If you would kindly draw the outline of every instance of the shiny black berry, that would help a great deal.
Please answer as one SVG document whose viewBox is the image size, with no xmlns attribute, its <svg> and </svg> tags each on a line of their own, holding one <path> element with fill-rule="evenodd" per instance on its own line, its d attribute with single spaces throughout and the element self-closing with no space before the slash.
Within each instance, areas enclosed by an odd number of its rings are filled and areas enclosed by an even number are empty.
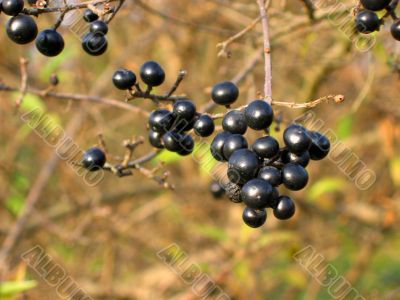
<svg viewBox="0 0 400 300">
<path fill-rule="evenodd" d="M 169 131 L 165 133 L 162 138 L 162 141 L 166 149 L 173 152 L 177 152 L 182 150 L 181 141 L 182 143 L 182 135 L 174 131 Z"/>
<path fill-rule="evenodd" d="M 84 13 L 83 17 L 85 21 L 90 23 L 91 22 L 95 21 L 100 17 L 90 9 L 86 9 L 84 12 Z"/>
<path fill-rule="evenodd" d="M 313 160 L 320 160 L 326 157 L 328 154 L 330 150 L 330 142 L 328 138 L 324 135 L 318 132 L 310 132 L 310 134 L 312 141 L 311 145 L 309 149 L 310 158 Z"/>
<path fill-rule="evenodd" d="M 262 209 L 267 207 L 271 204 L 273 189 L 272 191 L 272 186 L 269 182 L 265 180 L 260 178 L 256 178 L 249 181 L 243 185 L 241 193 L 242 198 L 244 203 L 249 207 L 255 209 Z"/>
<path fill-rule="evenodd" d="M 247 207 L 243 210 L 242 218 L 246 225 L 253 228 L 257 228 L 261 226 L 265 223 L 267 216 L 265 209 L 258 210 Z"/>
<path fill-rule="evenodd" d="M 210 116 L 206 115 L 202 115 L 195 121 L 194 126 L 194 132 L 199 136 L 203 137 L 207 137 L 211 135 L 214 131 L 215 129 L 215 125 L 213 120 Z"/>
<path fill-rule="evenodd" d="M 13 41 L 18 44 L 26 44 L 32 42 L 36 38 L 38 31 L 37 25 L 32 17 L 25 15 L 18 15 L 8 20 L 6 27 L 7 34 L 9 38 Z"/>
<path fill-rule="evenodd" d="M 108 26 L 106 22 L 99 20 L 95 20 L 97 21 L 93 21 L 90 25 L 90 32 L 95 33 L 100 33 L 104 35 L 106 35 L 108 32 Z"/>
<path fill-rule="evenodd" d="M 237 99 L 239 95 L 239 91 L 237 87 L 234 83 L 227 81 L 216 84 L 213 88 L 212 91 L 211 96 L 214 102 L 218 104 L 228 106 L 234 103 Z"/>
<path fill-rule="evenodd" d="M 308 174 L 306 170 L 301 166 L 297 164 L 294 164 L 290 163 L 285 165 L 282 169 L 282 178 L 283 183 L 288 189 L 296 191 L 303 189 L 307 184 L 308 182 Z"/>
<path fill-rule="evenodd" d="M 218 182 L 212 182 L 210 186 L 210 191 L 214 198 L 217 199 L 218 199 L 224 196 L 225 194 L 225 190 L 223 186 Z"/>
<path fill-rule="evenodd" d="M 176 115 L 174 114 L 172 115 L 175 117 L 175 121 L 173 125 L 173 129 L 181 133 L 188 131 L 192 129 L 197 119 L 197 115 L 195 115 L 195 117 L 188 121 L 188 120 L 183 119 L 176 117 Z"/>
<path fill-rule="evenodd" d="M 225 184 L 224 187 L 226 194 L 230 200 L 231 201 L 235 203 L 239 203 L 243 201 L 241 197 L 241 186 L 237 184 L 230 182 L 229 182 Z"/>
<path fill-rule="evenodd" d="M 97 56 L 101 55 L 106 51 L 108 47 L 108 43 L 106 38 L 104 34 L 100 33 L 96 33 L 88 32 L 84 37 L 82 41 L 82 47 L 86 53 L 93 56 Z"/>
<path fill-rule="evenodd" d="M 284 220 L 286 220 L 292 217 L 295 213 L 295 205 L 293 201 L 290 197 L 286 196 L 282 196 L 280 197 L 279 198 L 278 203 L 276 207 L 273 211 L 274 215 L 277 219 Z"/>
<path fill-rule="evenodd" d="M 239 134 L 231 134 L 225 141 L 223 148 L 223 153 L 225 160 L 229 160 L 230 157 L 235 151 L 240 149 L 247 148 L 248 146 L 247 139 L 246 141 L 245 137 Z"/>
<path fill-rule="evenodd" d="M 61 34 L 59 33 L 55 30 L 51 29 L 47 29 L 39 33 L 39 34 L 36 39 L 36 46 L 39 51 L 40 52 L 44 55 L 51 57 L 56 56 L 61 53 L 64 48 L 64 40 Z"/>
<path fill-rule="evenodd" d="M 262 100 L 255 100 L 248 105 L 245 110 L 245 116 L 247 124 L 250 128 L 257 130 L 265 130 L 271 125 L 273 121 L 274 115 L 271 105 L 266 102 Z"/>
<path fill-rule="evenodd" d="M 150 144 L 154 147 L 159 149 L 163 149 L 164 147 L 163 143 L 162 142 L 162 135 L 164 134 L 151 130 L 150 130 L 148 135 Z"/>
<path fill-rule="evenodd" d="M 282 182 L 282 171 L 272 166 L 267 166 L 262 168 L 261 168 L 258 174 L 258 178 L 260 178 L 267 181 L 273 186 L 279 186 Z"/>
<path fill-rule="evenodd" d="M 194 143 L 195 145 L 193 138 L 189 135 L 181 135 L 180 144 L 181 149 L 177 151 L 178 154 L 184 156 L 188 155 L 192 153 L 194 148 Z"/>
<path fill-rule="evenodd" d="M 156 62 L 154 61 L 149 61 L 145 63 L 144 63 L 141 68 L 140 73 L 141 78 L 146 85 L 154 87 L 160 85 L 164 82 L 165 78 L 165 73 L 161 66 Z"/>
<path fill-rule="evenodd" d="M 286 150 L 281 153 L 281 159 L 283 163 L 291 163 L 298 164 L 304 167 L 305 167 L 309 164 L 310 158 L 310 156 L 309 151 L 306 151 L 300 154 L 295 154 L 290 152 Z"/>
<path fill-rule="evenodd" d="M 118 69 L 113 75 L 112 80 L 115 87 L 121 90 L 126 90 L 130 89 L 135 85 L 136 81 L 136 76 L 132 71 L 125 69 Z"/>
<path fill-rule="evenodd" d="M 216 160 L 220 161 L 224 161 L 225 159 L 223 153 L 223 147 L 225 142 L 230 135 L 231 137 L 231 133 L 227 132 L 219 132 L 214 138 L 211 144 L 210 149 L 212 155 Z"/>
<path fill-rule="evenodd" d="M 228 112 L 223 119 L 222 124 L 223 129 L 231 133 L 238 134 L 243 134 L 246 132 L 247 128 L 246 120 L 244 116 L 244 113 L 238 110 L 233 110 L 229 112 Z"/>
<path fill-rule="evenodd" d="M 184 120 L 188 122 L 193 121 L 191 120 L 195 117 L 196 111 L 196 107 L 194 103 L 190 101 L 186 100 L 180 100 L 176 102 L 175 102 L 173 106 L 173 113 L 177 120 Z"/>
<path fill-rule="evenodd" d="M 391 33 L 394 39 L 397 39 L 395 40 L 400 41 L 400 20 L 399 20 L 395 22 L 394 22 L 391 27 Z"/>
<path fill-rule="evenodd" d="M 390 4 L 391 0 L 362 0 L 360 1 L 364 8 L 368 10 L 377 11 L 383 10 L 385 8 Z"/>
<path fill-rule="evenodd" d="M 265 158 L 269 159 L 274 157 L 278 155 L 279 151 L 279 145 L 278 141 L 274 138 L 270 136 L 266 136 L 264 137 L 259 138 L 253 143 L 252 148 L 252 150 L 261 158 Z"/>
<path fill-rule="evenodd" d="M 1 4 L 2 11 L 6 14 L 11 16 L 15 16 L 19 14 L 23 10 L 24 6 L 24 0 L 3 0 Z"/>
<path fill-rule="evenodd" d="M 106 161 L 106 157 L 104 152 L 99 148 L 95 147 L 89 149 L 85 152 L 83 156 L 82 163 L 83 167 L 90 171 L 96 171 L 102 168 L 104 165 Z"/>
<path fill-rule="evenodd" d="M 172 113 L 168 110 L 164 109 L 157 109 L 150 114 L 148 122 L 150 129 L 157 132 L 162 133 L 164 133 L 170 130 L 172 125 L 174 121 L 174 117 Z"/>
<path fill-rule="evenodd" d="M 376 31 L 378 31 L 382 23 L 377 14 L 376 13 L 371 11 L 366 10 L 358 13 L 356 17 L 356 28 L 358 32 L 366 34 Z"/>
<path fill-rule="evenodd" d="M 308 150 L 311 144 L 311 139 L 308 131 L 302 126 L 295 124 L 293 124 L 286 128 L 283 134 L 283 138 L 285 143 L 288 148 L 289 151 L 296 154 L 300 154 Z"/>
<path fill-rule="evenodd" d="M 248 181 L 256 177 L 258 173 L 259 165 L 259 160 L 257 156 L 253 151 L 246 149 L 239 149 L 232 154 L 229 159 L 228 164 L 228 170 L 227 174 L 230 181 L 234 183 L 240 184 L 244 184 Z"/>
</svg>

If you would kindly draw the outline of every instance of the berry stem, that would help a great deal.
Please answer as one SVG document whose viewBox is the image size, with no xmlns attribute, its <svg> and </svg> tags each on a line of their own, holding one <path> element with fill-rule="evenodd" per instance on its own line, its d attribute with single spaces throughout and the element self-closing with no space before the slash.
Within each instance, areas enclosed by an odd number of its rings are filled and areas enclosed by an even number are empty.
<svg viewBox="0 0 400 300">
<path fill-rule="evenodd" d="M 256 0 L 259 7 L 262 24 L 263 37 L 264 45 L 264 64 L 265 62 L 264 69 L 265 73 L 264 88 L 264 96 L 266 101 L 271 105 L 272 99 L 272 74 L 271 51 L 270 45 L 269 28 L 269 20 L 265 5 L 264 0 Z"/>
</svg>

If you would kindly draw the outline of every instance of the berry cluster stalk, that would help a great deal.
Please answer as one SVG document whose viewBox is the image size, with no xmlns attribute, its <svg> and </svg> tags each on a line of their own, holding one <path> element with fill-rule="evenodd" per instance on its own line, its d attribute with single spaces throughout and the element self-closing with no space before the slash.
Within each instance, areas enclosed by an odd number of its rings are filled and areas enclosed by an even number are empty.
<svg viewBox="0 0 400 300">
<path fill-rule="evenodd" d="M 264 2 L 264 0 L 257 0 L 260 12 L 260 18 L 261 16 L 263 34 L 264 46 L 264 60 L 265 64 L 264 68 L 265 70 L 264 93 L 264 97 L 267 102 L 271 105 L 272 99 L 272 75 L 271 52 L 270 46 L 269 29 L 269 21 L 267 13 Z"/>
</svg>

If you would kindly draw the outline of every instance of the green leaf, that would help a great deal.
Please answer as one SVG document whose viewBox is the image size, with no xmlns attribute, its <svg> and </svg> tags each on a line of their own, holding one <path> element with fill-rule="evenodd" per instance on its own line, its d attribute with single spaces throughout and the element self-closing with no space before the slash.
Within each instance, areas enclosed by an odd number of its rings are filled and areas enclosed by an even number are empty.
<svg viewBox="0 0 400 300">
<path fill-rule="evenodd" d="M 200 226 L 195 226 L 195 230 L 200 234 L 206 237 L 213 239 L 217 241 L 224 241 L 228 239 L 229 238 L 228 235 L 224 229 L 220 227 L 204 225 L 198 225 Z"/>
<path fill-rule="evenodd" d="M 26 94 L 24 97 L 23 101 L 20 108 L 23 112 L 39 111 L 44 112 L 48 109 L 47 108 L 43 100 L 38 96 L 31 94 Z M 19 99 L 20 95 L 22 95 L 18 92 L 14 92 L 16 93 L 13 93 L 13 97 L 15 100 Z"/>
<path fill-rule="evenodd" d="M 11 282 L 13 281 L 8 282 L 4 282 L 0 283 L 0 297 L 11 296 L 15 295 L 22 292 L 32 289 L 37 286 L 37 282 L 34 280 L 30 280 L 28 281 L 19 281 Z"/>
<path fill-rule="evenodd" d="M 346 181 L 341 178 L 337 177 L 325 177 L 315 182 L 309 190 L 308 192 L 308 196 L 309 200 L 313 201 L 317 201 L 322 195 L 326 193 L 339 191 L 343 191 L 345 184 L 346 186 Z"/>
<path fill-rule="evenodd" d="M 350 115 L 348 115 L 343 117 L 338 121 L 338 125 L 336 131 L 337 135 L 339 139 L 345 139 L 350 136 L 351 136 L 354 122 L 354 117 Z"/>
<path fill-rule="evenodd" d="M 25 200 L 25 199 L 22 195 L 16 194 L 14 195 L 12 195 L 7 198 L 5 204 L 6 208 L 14 215 L 17 216 L 20 212 L 24 206 Z"/>
<path fill-rule="evenodd" d="M 179 155 L 179 154 L 165 150 L 164 150 L 152 161 L 154 161 L 156 165 L 157 163 L 162 162 L 169 164 L 179 161 L 184 157 Z"/>
</svg>

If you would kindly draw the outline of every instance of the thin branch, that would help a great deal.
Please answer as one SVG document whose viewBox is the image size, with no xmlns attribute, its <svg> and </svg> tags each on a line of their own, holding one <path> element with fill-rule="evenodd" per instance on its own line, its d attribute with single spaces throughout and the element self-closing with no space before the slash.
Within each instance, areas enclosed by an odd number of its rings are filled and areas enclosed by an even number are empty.
<svg viewBox="0 0 400 300">
<path fill-rule="evenodd" d="M 145 110 L 140 108 L 121 101 L 115 99 L 105 98 L 98 96 L 93 96 L 81 94 L 66 93 L 58 92 L 54 92 L 46 90 L 41 90 L 33 88 L 26 88 L 26 93 L 36 95 L 45 98 L 52 98 L 66 100 L 81 101 L 94 102 L 98 103 L 112 106 L 131 111 L 137 113 L 144 114 L 142 115 L 147 116 L 150 114 Z M 21 91 L 18 88 L 9 86 L 5 84 L 1 83 L 0 86 L 0 91 L 12 92 Z"/>
<path fill-rule="evenodd" d="M 25 96 L 26 95 L 28 86 L 27 85 L 28 78 L 28 74 L 27 70 L 28 60 L 24 58 L 20 58 L 20 63 L 21 81 L 21 85 L 20 90 L 21 94 L 16 103 L 17 110 L 19 108 L 22 103 Z"/>
<path fill-rule="evenodd" d="M 346 98 L 342 95 L 329 95 L 317 99 L 315 100 L 303 103 L 290 102 L 278 101 L 273 101 L 272 100 L 271 105 L 291 108 L 295 109 L 308 108 L 312 108 L 322 103 L 334 102 L 335 103 L 342 103 L 345 99 Z M 226 115 L 226 111 L 225 113 L 221 113 L 210 115 L 213 119 L 218 119 L 222 118 Z M 248 105 L 244 105 L 233 110 L 244 110 L 247 106 Z"/>
<path fill-rule="evenodd" d="M 267 12 L 264 4 L 264 0 L 256 0 L 259 7 L 260 15 L 262 23 L 263 36 L 264 50 L 264 62 L 265 64 L 264 69 L 265 73 L 264 86 L 264 97 L 267 102 L 270 103 L 272 102 L 272 71 L 271 52 L 269 32 L 269 21 Z"/>
<path fill-rule="evenodd" d="M 217 44 L 217 48 L 221 48 L 218 54 L 218 57 L 230 57 L 230 51 L 227 50 L 227 47 L 232 43 L 243 36 L 248 32 L 252 30 L 258 23 L 261 19 L 261 15 L 255 19 L 246 27 L 242 30 L 236 34 L 232 36 L 226 40 L 222 42 Z"/>
</svg>

